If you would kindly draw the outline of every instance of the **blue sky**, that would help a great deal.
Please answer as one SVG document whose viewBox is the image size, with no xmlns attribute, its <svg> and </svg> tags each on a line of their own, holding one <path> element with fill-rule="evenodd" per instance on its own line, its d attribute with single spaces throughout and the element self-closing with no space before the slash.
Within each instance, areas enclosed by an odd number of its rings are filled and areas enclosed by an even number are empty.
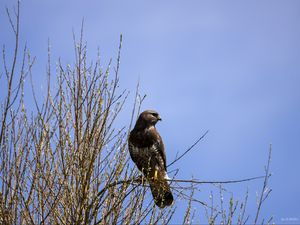
<svg viewBox="0 0 300 225">
<path fill-rule="evenodd" d="M 263 208 L 262 216 L 267 217 L 274 215 L 275 223 L 283 223 L 282 218 L 300 218 L 299 202 L 300 198 L 299 162 L 300 156 L 300 0 L 233 1 L 203 1 L 195 0 L 179 1 L 175 0 L 157 1 L 93 1 L 23 0 L 21 8 L 21 42 L 27 44 L 31 54 L 37 57 L 34 74 L 37 83 L 41 83 L 41 92 L 46 68 L 48 39 L 50 40 L 54 67 L 59 56 L 66 63 L 72 63 L 74 58 L 72 35 L 72 29 L 79 34 L 82 19 L 84 18 L 84 35 L 88 45 L 89 57 L 94 58 L 99 46 L 104 65 L 117 54 L 119 35 L 123 33 L 123 45 L 121 63 L 121 87 L 133 91 L 139 78 L 142 92 L 148 94 L 142 109 L 157 109 L 164 120 L 157 127 L 164 139 L 169 162 L 175 157 L 177 151 L 182 152 L 207 130 L 211 130 L 207 136 L 190 155 L 186 156 L 177 166 L 181 168 L 180 178 L 189 178 L 193 176 L 202 180 L 217 180 L 238 179 L 263 174 L 269 146 L 273 143 L 273 154 L 271 168 L 273 174 L 270 185 L 273 191 Z M 251 200 L 248 213 L 253 214 L 255 206 L 255 193 L 261 189 L 261 181 L 227 186 L 237 198 L 242 198 L 248 186 Z M 2 0 L 0 10 L 1 44 L 12 46 L 12 37 L 5 14 L 5 6 L 11 7 L 14 1 Z M 128 106 L 122 114 L 119 126 L 126 125 L 130 119 L 129 112 L 133 98 L 132 93 Z M 207 199 L 209 193 L 204 191 L 198 198 Z"/>
</svg>

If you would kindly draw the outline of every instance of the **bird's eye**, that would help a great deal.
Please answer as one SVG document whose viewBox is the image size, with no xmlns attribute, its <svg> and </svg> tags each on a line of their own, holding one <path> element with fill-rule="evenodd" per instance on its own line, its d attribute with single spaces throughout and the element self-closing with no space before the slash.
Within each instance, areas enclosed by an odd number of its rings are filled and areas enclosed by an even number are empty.
<svg viewBox="0 0 300 225">
<path fill-rule="evenodd" d="M 156 117 L 159 115 L 156 113 L 152 113 L 153 116 Z"/>
</svg>

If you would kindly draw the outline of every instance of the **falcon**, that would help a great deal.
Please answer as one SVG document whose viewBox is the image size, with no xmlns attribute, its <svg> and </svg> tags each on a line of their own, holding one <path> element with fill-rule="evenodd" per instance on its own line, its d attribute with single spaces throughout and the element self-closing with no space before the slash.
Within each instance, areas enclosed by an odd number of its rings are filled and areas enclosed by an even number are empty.
<svg viewBox="0 0 300 225">
<path fill-rule="evenodd" d="M 160 116 L 156 111 L 152 110 L 146 110 L 140 114 L 136 122 L 134 129 L 130 133 L 128 141 L 128 144 L 130 155 L 133 161 L 149 183 L 153 198 L 155 203 L 158 207 L 163 208 L 169 206 L 174 202 L 173 197 L 168 180 L 166 161 L 166 155 L 163 142 L 161 137 L 157 131 L 155 127 L 156 123 L 161 120 Z"/>
</svg>

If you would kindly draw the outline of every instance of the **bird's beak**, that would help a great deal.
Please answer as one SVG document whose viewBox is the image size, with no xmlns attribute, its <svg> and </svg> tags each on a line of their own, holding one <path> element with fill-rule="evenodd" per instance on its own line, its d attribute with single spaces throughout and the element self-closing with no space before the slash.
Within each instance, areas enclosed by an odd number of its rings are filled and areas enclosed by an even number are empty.
<svg viewBox="0 0 300 225">
<path fill-rule="evenodd" d="M 159 115 L 157 118 L 158 121 L 162 121 L 161 117 Z"/>
</svg>

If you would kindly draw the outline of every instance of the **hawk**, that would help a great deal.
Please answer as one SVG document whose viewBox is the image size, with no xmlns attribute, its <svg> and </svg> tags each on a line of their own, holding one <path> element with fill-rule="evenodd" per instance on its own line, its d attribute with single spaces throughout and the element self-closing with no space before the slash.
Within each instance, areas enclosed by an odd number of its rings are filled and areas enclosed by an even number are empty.
<svg viewBox="0 0 300 225">
<path fill-rule="evenodd" d="M 160 116 L 156 111 L 152 110 L 147 110 L 141 113 L 136 123 L 134 129 L 130 133 L 128 141 L 128 145 L 131 158 L 138 168 L 143 174 L 149 183 L 150 187 L 155 203 L 158 207 L 163 208 L 169 206 L 173 203 L 173 196 L 170 189 L 170 186 L 167 179 L 169 179 L 167 174 L 166 159 L 166 155 L 163 142 L 161 137 L 157 131 L 155 127 L 156 123 L 161 120 Z"/>
</svg>

